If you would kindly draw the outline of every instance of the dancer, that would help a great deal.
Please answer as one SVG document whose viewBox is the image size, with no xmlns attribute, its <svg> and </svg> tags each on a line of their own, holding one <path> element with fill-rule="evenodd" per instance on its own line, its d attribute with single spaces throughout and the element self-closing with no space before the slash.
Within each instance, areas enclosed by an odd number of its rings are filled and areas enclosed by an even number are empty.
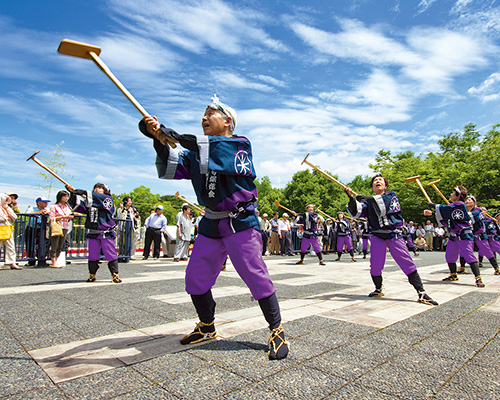
<svg viewBox="0 0 500 400">
<path fill-rule="evenodd" d="M 354 256 L 352 240 L 351 233 L 351 226 L 348 220 L 345 216 L 343 212 L 338 212 L 337 217 L 338 221 L 336 225 L 337 245 L 337 253 L 338 257 L 334 260 L 340 262 L 343 251 L 345 245 L 348 251 L 351 256 L 351 262 L 356 262 Z"/>
<path fill-rule="evenodd" d="M 435 208 L 436 219 L 440 225 L 448 226 L 449 232 L 449 240 L 446 247 L 445 258 L 451 274 L 442 281 L 458 281 L 457 270 L 457 261 L 460 254 L 470 266 L 475 278 L 475 286 L 481 288 L 485 287 L 481 277 L 478 262 L 474 254 L 474 238 L 471 223 L 471 219 L 466 206 L 464 202 L 468 193 L 467 189 L 460 185 L 455 187 L 450 194 L 449 201 L 449 205 L 430 204 L 429 206 Z M 424 216 L 431 216 L 433 211 L 425 209 Z"/>
<path fill-rule="evenodd" d="M 481 261 L 484 256 L 489 260 L 494 270 L 494 275 L 500 275 L 500 269 L 494 254 L 489 244 L 484 223 L 484 219 L 483 210 L 477 207 L 477 201 L 475 197 L 470 194 L 464 201 L 472 221 L 473 226 L 472 226 L 474 238 L 474 242 L 478 249 L 479 261 L 479 266 L 481 266 Z"/>
<path fill-rule="evenodd" d="M 494 219 L 487 217 L 484 222 L 486 229 L 486 233 L 491 250 L 495 253 L 500 254 L 500 227 L 499 223 L 500 219 L 500 213 L 497 213 L 494 217 Z M 486 208 L 482 207 L 483 211 L 486 212 Z"/>
<path fill-rule="evenodd" d="M 262 256 L 262 245 L 259 223 L 255 213 L 257 193 L 250 140 L 233 134 L 236 124 L 236 114 L 234 110 L 221 102 L 215 95 L 206 109 L 201 122 L 204 136 L 184 135 L 159 125 L 155 117 L 146 116 L 139 124 L 140 131 L 154 140 L 153 145 L 157 153 L 156 165 L 160 179 L 190 179 L 200 204 L 206 207 L 204 218 L 200 221 L 199 232 L 186 270 L 185 281 L 186 291 L 190 294 L 200 321 L 192 332 L 180 340 L 185 345 L 215 338 L 217 334 L 214 323 L 216 306 L 211 290 L 221 270 L 221 266 L 228 254 L 235 269 L 242 278 L 259 304 L 270 329 L 268 357 L 272 359 L 284 359 L 288 353 L 288 346 L 281 322 L 281 314 L 275 289 Z M 185 149 L 170 149 L 166 141 L 178 143 Z"/>
<path fill-rule="evenodd" d="M 319 215 L 314 210 L 314 204 L 309 204 L 306 208 L 306 212 L 299 214 L 296 220 L 296 226 L 303 227 L 304 230 L 301 244 L 300 255 L 300 260 L 295 264 L 299 265 L 304 264 L 304 257 L 310 246 L 312 246 L 313 250 L 316 254 L 319 260 L 319 266 L 324 266 L 325 265 L 322 254 L 322 250 L 317 237 L 317 232 Z"/>
<path fill-rule="evenodd" d="M 384 296 L 383 287 L 382 271 L 384 267 L 387 249 L 403 272 L 407 275 L 409 281 L 418 293 L 418 302 L 429 305 L 438 305 L 425 291 L 420 276 L 401 235 L 401 228 L 403 224 L 400 204 L 396 195 L 393 191 L 386 192 L 388 185 L 388 180 L 380 174 L 376 174 L 371 181 L 371 187 L 375 194 L 374 196 L 364 196 L 358 195 L 355 199 L 351 188 L 347 187 L 346 192 L 349 197 L 348 212 L 356 218 L 366 217 L 372 233 L 370 259 L 370 271 L 375 290 L 369 294 L 370 298 Z"/>
<path fill-rule="evenodd" d="M 108 262 L 108 267 L 111 273 L 113 283 L 121 283 L 122 281 L 118 274 L 118 256 L 116 248 L 116 241 L 115 222 L 113 218 L 115 211 L 115 207 L 108 186 L 103 183 L 96 183 L 91 191 L 76 189 L 71 185 L 66 186 L 67 190 L 72 193 L 68 202 L 75 212 L 79 212 L 87 214 L 85 225 L 87 229 L 88 251 L 88 261 L 89 277 L 86 282 L 96 282 L 96 274 L 99 267 L 99 263 L 101 251 Z M 77 195 L 85 198 L 77 204 Z"/>
</svg>

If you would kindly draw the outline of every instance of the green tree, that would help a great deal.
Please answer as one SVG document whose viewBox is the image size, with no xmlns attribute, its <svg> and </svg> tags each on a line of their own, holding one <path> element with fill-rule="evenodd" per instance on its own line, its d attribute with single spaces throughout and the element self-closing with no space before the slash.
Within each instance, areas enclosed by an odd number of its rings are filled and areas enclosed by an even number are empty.
<svg viewBox="0 0 500 400">
<path fill-rule="evenodd" d="M 255 180 L 256 185 L 258 193 L 258 199 L 257 201 L 259 205 L 258 209 L 259 209 L 261 215 L 265 213 L 271 216 L 273 215 L 274 211 L 278 211 L 278 208 L 275 204 L 275 200 L 279 201 L 283 198 L 282 189 L 274 188 L 272 186 L 269 177 L 265 176 L 260 179 Z"/>
</svg>

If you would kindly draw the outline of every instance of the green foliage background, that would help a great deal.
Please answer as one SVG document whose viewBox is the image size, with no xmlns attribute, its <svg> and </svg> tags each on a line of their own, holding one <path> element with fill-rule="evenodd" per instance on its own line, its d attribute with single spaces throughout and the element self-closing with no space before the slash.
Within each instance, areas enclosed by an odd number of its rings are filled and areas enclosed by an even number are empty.
<svg viewBox="0 0 500 400">
<path fill-rule="evenodd" d="M 417 222 L 424 222 L 423 210 L 428 207 L 428 203 L 416 182 L 405 183 L 406 178 L 420 175 L 420 180 L 434 203 L 445 202 L 427 183 L 440 179 L 437 185 L 447 199 L 453 187 L 457 185 L 464 185 L 478 200 L 478 204 L 485 206 L 492 212 L 500 210 L 499 194 L 500 182 L 500 133 L 496 124 L 484 137 L 480 135 L 474 124 L 466 125 L 463 132 L 455 132 L 444 135 L 438 142 L 440 151 L 417 155 L 410 151 L 393 155 L 390 151 L 379 150 L 374 164 L 369 164 L 374 173 L 380 172 L 389 180 L 389 189 L 396 192 L 400 201 L 405 219 Z M 292 180 L 282 189 L 273 188 L 269 178 L 265 176 L 256 180 L 259 197 L 258 202 L 261 215 L 265 213 L 271 215 L 275 210 L 281 214 L 286 211 L 275 205 L 275 201 L 298 213 L 303 212 L 307 204 L 321 205 L 321 210 L 333 218 L 341 211 L 345 212 L 348 197 L 339 186 L 315 170 L 301 170 L 294 174 Z M 175 216 L 183 203 L 173 195 L 152 194 L 149 188 L 141 186 L 131 192 L 113 196 L 117 206 L 126 195 L 130 196 L 144 218 L 149 215 L 149 210 L 159 204 L 163 204 L 169 225 L 175 220 Z M 358 194 L 371 195 L 370 181 L 372 176 L 357 176 L 350 182 L 346 183 Z M 330 174 L 325 168 L 317 167 L 338 180 L 338 176 Z"/>
</svg>

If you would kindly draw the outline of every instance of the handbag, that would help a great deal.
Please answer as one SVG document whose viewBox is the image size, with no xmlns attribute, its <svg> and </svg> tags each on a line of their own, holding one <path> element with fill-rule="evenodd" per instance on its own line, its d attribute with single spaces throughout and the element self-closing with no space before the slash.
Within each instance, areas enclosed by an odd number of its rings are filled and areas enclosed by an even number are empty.
<svg viewBox="0 0 500 400">
<path fill-rule="evenodd" d="M 51 231 L 51 236 L 63 236 L 63 232 L 62 225 L 58 222 L 54 220 L 51 220 L 51 225 L 50 223 Z"/>
<path fill-rule="evenodd" d="M 7 225 L 0 225 L 0 240 L 6 240 L 10 239 L 13 230 L 13 226 L 11 225 L 5 224 Z"/>
</svg>

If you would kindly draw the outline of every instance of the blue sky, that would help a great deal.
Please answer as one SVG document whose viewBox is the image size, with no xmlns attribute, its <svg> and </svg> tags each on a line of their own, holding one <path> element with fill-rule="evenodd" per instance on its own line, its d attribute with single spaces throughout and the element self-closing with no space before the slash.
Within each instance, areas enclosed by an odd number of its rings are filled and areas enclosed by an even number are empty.
<svg viewBox="0 0 500 400">
<path fill-rule="evenodd" d="M 500 121 L 500 6 L 497 1 L 451 0 L 388 0 L 270 1 L 72 0 L 25 0 L 0 4 L 0 143 L 2 148 L 0 190 L 18 192 L 22 211 L 43 191 L 35 186 L 42 183 L 36 173 L 43 171 L 34 163 L 24 161 L 38 149 L 40 158 L 49 156 L 52 147 L 64 141 L 66 172 L 75 187 L 88 189 L 97 181 L 105 181 L 114 193 L 125 193 L 142 184 L 151 188 L 153 193 L 170 194 L 178 191 L 193 202 L 195 198 L 189 182 L 159 181 L 154 166 L 155 154 L 150 141 L 136 129 L 140 114 L 92 61 L 60 55 L 56 50 L 63 37 L 102 47 L 101 58 L 146 109 L 166 125 L 182 133 L 202 134 L 200 119 L 213 93 L 239 113 L 236 133 L 251 139 L 257 175 L 269 176 L 274 187 L 284 187 L 301 167 L 301 160 L 310 152 L 309 161 L 349 182 L 355 175 L 372 173 L 368 166 L 379 150 L 426 152 L 437 150 L 436 140 L 444 133 L 459 131 L 472 121 L 484 134 Z"/>
</svg>

